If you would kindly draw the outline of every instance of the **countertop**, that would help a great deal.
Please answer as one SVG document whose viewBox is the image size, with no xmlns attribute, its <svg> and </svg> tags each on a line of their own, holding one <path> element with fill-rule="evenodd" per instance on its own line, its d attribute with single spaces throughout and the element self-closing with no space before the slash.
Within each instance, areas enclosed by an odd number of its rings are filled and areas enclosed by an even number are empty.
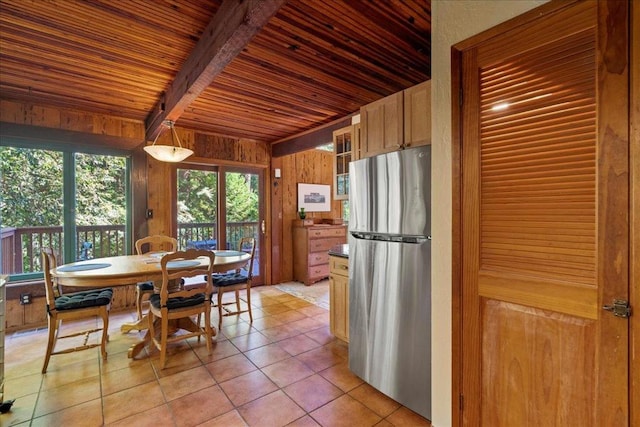
<svg viewBox="0 0 640 427">
<path fill-rule="evenodd" d="M 350 257 L 349 256 L 349 251 L 348 244 L 341 244 L 331 247 L 328 252 L 332 256 L 336 256 L 346 258 Z"/>
</svg>

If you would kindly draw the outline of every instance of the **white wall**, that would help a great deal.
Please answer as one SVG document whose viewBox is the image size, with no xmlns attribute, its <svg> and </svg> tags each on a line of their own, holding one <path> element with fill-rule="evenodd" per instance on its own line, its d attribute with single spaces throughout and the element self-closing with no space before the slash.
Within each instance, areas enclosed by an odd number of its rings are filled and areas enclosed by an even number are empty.
<svg viewBox="0 0 640 427">
<path fill-rule="evenodd" d="M 432 84 L 432 152 L 433 156 L 432 181 L 432 234 L 433 240 L 432 275 L 432 423 L 434 427 L 450 426 L 452 422 L 451 405 L 451 303 L 452 299 L 451 286 L 451 231 L 452 201 L 451 178 L 452 171 L 451 146 L 451 46 L 457 43 L 542 4 L 548 0 L 432 0 L 431 8 L 432 36 L 431 44 Z"/>
</svg>

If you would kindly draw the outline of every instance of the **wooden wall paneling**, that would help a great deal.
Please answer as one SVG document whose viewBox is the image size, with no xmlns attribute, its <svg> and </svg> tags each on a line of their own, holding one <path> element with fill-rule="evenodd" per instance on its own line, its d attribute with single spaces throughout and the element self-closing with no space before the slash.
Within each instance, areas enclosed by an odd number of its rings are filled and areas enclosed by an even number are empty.
<svg viewBox="0 0 640 427">
<path fill-rule="evenodd" d="M 19 329 L 24 325 L 24 308 L 20 303 L 18 299 L 7 299 L 5 307 L 5 315 L 6 329 L 7 331 Z"/>
<path fill-rule="evenodd" d="M 275 178 L 275 169 L 279 169 L 282 175 L 282 159 L 278 158 L 273 158 L 271 165 L 271 180 L 272 184 L 267 192 L 271 194 L 270 202 L 271 222 L 270 232 L 271 240 L 271 279 L 270 284 L 281 283 L 282 267 L 283 223 L 283 189 L 282 178 Z"/>
<path fill-rule="evenodd" d="M 630 132 L 631 148 L 630 153 L 631 199 L 630 232 L 631 238 L 630 247 L 631 251 L 630 264 L 630 305 L 635 308 L 635 313 L 630 319 L 630 332 L 631 336 L 630 343 L 630 405 L 631 410 L 630 419 L 630 425 L 635 426 L 640 425 L 640 316 L 637 311 L 640 306 L 640 96 L 631 96 L 630 115 Z M 631 1 L 631 62 L 630 94 L 640 94 L 640 3 Z"/>
<path fill-rule="evenodd" d="M 167 235 L 172 235 L 171 220 L 172 213 L 171 198 L 172 190 L 170 186 L 172 169 L 172 165 L 167 163 L 161 162 L 149 157 L 148 159 L 147 180 L 147 208 L 153 210 L 153 218 L 147 219 L 148 235 L 158 234 Z"/>
<path fill-rule="evenodd" d="M 42 325 L 47 323 L 46 297 L 33 297 L 31 304 L 23 305 L 24 313 L 24 325 L 29 326 Z"/>
<path fill-rule="evenodd" d="M 282 192 L 282 236 L 281 255 L 282 259 L 281 268 L 281 280 L 284 282 L 293 280 L 292 229 L 292 221 L 298 218 L 297 213 L 297 186 L 296 155 L 288 155 L 280 158 L 282 163 L 282 176 L 281 180 Z"/>
</svg>

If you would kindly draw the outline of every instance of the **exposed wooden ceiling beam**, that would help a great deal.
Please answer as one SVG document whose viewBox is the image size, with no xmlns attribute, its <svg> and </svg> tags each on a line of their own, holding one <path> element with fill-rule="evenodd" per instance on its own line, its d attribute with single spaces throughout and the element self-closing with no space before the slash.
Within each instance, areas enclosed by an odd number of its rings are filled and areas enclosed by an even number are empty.
<svg viewBox="0 0 640 427">
<path fill-rule="evenodd" d="M 146 140 L 154 140 L 161 131 L 163 121 L 168 120 L 176 121 L 190 104 L 207 88 L 218 74 L 240 53 L 253 37 L 286 2 L 286 0 L 225 0 L 203 33 L 202 36 L 167 90 L 157 102 L 145 121 Z"/>
</svg>

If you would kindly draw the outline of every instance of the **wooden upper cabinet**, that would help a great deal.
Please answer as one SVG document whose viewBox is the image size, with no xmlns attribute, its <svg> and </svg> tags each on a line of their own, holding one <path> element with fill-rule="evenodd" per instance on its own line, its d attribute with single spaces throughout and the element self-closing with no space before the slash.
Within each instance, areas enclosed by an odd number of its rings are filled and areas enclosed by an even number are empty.
<svg viewBox="0 0 640 427">
<path fill-rule="evenodd" d="M 408 148 L 418 146 L 427 145 L 431 144 L 431 81 L 429 80 L 412 87 L 405 90 L 403 95 L 404 99 L 404 146 Z"/>
<path fill-rule="evenodd" d="M 398 150 L 402 147 L 403 141 L 403 93 L 399 92 L 362 107 L 360 111 L 361 115 L 361 157 L 369 157 Z"/>
<path fill-rule="evenodd" d="M 431 110 L 430 106 L 431 90 L 431 81 L 426 81 L 407 89 L 362 107 L 361 108 L 361 139 L 360 143 L 361 149 L 358 158 L 369 157 L 406 148 L 431 144 Z"/>
</svg>

